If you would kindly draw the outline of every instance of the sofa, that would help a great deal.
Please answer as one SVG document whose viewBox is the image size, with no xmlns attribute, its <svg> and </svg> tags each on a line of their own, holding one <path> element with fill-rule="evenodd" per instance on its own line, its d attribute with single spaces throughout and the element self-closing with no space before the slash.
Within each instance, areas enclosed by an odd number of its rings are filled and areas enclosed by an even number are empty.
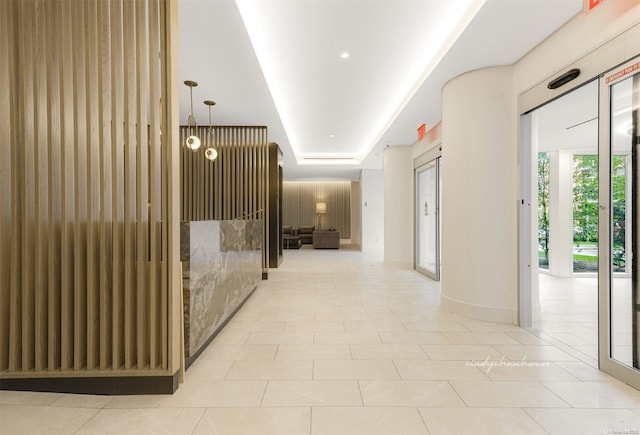
<svg viewBox="0 0 640 435">
<path fill-rule="evenodd" d="M 302 243 L 303 244 L 313 244 L 313 235 L 315 228 L 315 226 L 299 226 L 297 229 L 298 236 L 299 236 Z"/>
<path fill-rule="evenodd" d="M 299 239 L 301 243 L 299 244 L 313 244 L 313 234 L 315 230 L 315 226 L 302 226 L 298 227 L 288 226 L 283 226 L 283 240 L 287 241 L 291 239 Z M 289 246 L 286 242 L 284 246 Z"/>
</svg>

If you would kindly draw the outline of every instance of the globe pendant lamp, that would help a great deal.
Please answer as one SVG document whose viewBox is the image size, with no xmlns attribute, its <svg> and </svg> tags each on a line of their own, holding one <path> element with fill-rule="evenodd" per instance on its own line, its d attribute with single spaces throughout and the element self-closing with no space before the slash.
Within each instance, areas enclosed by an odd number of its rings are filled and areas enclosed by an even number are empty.
<svg viewBox="0 0 640 435">
<path fill-rule="evenodd" d="M 193 87 L 199 86 L 197 82 L 188 80 L 183 83 L 190 88 L 190 106 L 191 110 L 187 122 L 189 136 L 186 140 L 186 146 L 193 151 L 195 151 L 200 147 L 201 143 L 200 139 L 197 136 L 197 124 L 195 118 L 193 114 L 193 100 L 192 93 Z"/>
<path fill-rule="evenodd" d="M 211 118 L 211 109 L 216 103 L 210 100 L 207 100 L 203 103 L 208 106 L 209 110 L 209 118 L 208 143 L 207 147 L 205 151 L 205 156 L 208 160 L 213 161 L 216 159 L 218 154 L 216 150 L 212 145 L 213 141 L 212 127 Z"/>
</svg>

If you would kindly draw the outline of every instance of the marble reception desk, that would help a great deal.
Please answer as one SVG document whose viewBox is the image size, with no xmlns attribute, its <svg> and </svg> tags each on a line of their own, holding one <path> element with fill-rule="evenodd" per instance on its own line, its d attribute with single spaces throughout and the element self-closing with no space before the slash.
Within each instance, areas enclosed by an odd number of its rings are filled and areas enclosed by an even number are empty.
<svg viewBox="0 0 640 435">
<path fill-rule="evenodd" d="M 225 323 L 246 300 L 256 288 L 262 276 L 262 220 L 228 220 L 226 221 L 194 221 L 181 223 L 181 260 L 183 264 L 183 288 L 185 343 L 185 356 L 188 367 L 191 363 Z"/>
</svg>

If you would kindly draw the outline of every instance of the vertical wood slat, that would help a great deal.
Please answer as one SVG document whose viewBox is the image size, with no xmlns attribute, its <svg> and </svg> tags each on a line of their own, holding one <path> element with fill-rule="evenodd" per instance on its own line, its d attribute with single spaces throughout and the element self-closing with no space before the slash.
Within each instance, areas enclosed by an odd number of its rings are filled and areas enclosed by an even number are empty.
<svg viewBox="0 0 640 435">
<path fill-rule="evenodd" d="M 19 92 L 14 92 L 9 98 L 11 108 L 10 112 L 8 130 L 11 134 L 7 145 L 11 162 L 9 170 L 13 180 L 9 183 L 10 187 L 10 205 L 8 209 L 11 213 L 8 223 L 2 229 L 9 233 L 4 236 L 10 240 L 10 281 L 11 285 L 8 294 L 9 305 L 8 346 L 9 352 L 7 358 L 8 370 L 15 371 L 20 369 L 22 360 L 21 351 L 21 286 L 21 268 L 20 239 L 21 226 L 13 226 L 13 222 L 21 222 L 20 192 L 20 181 L 23 176 L 19 166 L 19 149 L 11 148 L 11 143 L 17 143 L 19 139 L 20 123 L 20 116 L 18 108 Z M 13 28 L 15 36 L 15 27 L 22 24 L 19 20 L 20 15 L 19 4 L 12 2 L 5 2 L 1 5 L 11 10 L 5 16 L 9 21 L 7 28 Z M 19 62 L 11 63 L 12 56 L 8 55 L 9 61 L 8 65 L 12 65 L 9 72 L 10 82 L 19 89 L 20 82 L 19 69 Z M 15 52 L 19 51 L 18 38 L 9 38 L 10 43 L 9 50 Z"/>
<path fill-rule="evenodd" d="M 162 139 L 162 150 L 160 158 L 161 170 L 160 187 L 162 191 L 162 199 L 160 220 L 161 224 L 161 252 L 160 262 L 162 271 L 168 271 L 171 260 L 168 256 L 169 226 L 169 214 L 171 207 L 170 187 L 168 176 L 168 161 L 172 155 L 169 151 L 171 132 L 165 127 Z M 169 273 L 162 273 L 160 289 L 161 294 L 160 303 L 160 310 L 162 314 L 161 327 L 161 343 L 162 347 L 161 358 L 161 368 L 168 368 L 170 363 L 169 356 L 169 288 Z M 168 53 L 168 47 L 167 32 L 161 32 L 166 27 L 171 28 L 171 18 L 167 11 L 167 3 L 163 1 L 160 5 L 159 17 L 160 31 L 156 37 L 160 38 L 160 53 Z M 170 86 L 167 68 L 161 68 L 161 89 L 167 91 Z M 169 104 L 165 103 L 162 107 L 162 124 L 170 127 L 168 121 L 170 109 Z M 164 101 L 168 98 L 165 94 Z"/>
<path fill-rule="evenodd" d="M 10 350 L 12 314 L 11 308 L 11 292 L 10 287 L 11 279 L 13 243 L 11 239 L 12 207 L 13 173 L 11 156 L 12 132 L 11 95 L 9 86 L 0 86 L 0 151 L 5 158 L 0 159 L 0 174 L 4 174 L 0 188 L 0 281 L 1 285 L 0 290 L 0 371 L 9 369 Z M 11 37 L 15 23 L 12 2 L 3 2 L 0 6 L 0 77 L 6 77 L 9 83 L 13 83 L 13 74 L 10 59 L 11 45 L 15 43 L 14 39 Z"/>
<path fill-rule="evenodd" d="M 86 228 L 86 248 L 87 270 L 86 293 L 86 339 L 87 357 L 86 361 L 87 369 L 92 370 L 98 365 L 99 357 L 99 288 L 99 255 L 98 251 L 99 241 L 97 232 L 99 217 L 100 180 L 98 167 L 99 163 L 99 142 L 100 138 L 98 105 L 99 101 L 98 78 L 98 63 L 96 59 L 99 55 L 98 37 L 97 4 L 95 0 L 91 0 L 86 3 L 85 9 L 86 37 L 87 41 L 85 45 L 85 69 L 87 77 L 85 99 L 87 125 L 86 142 L 87 147 L 86 160 L 87 181 L 86 196 L 87 209 Z"/>
<path fill-rule="evenodd" d="M 111 23 L 111 80 L 112 84 L 111 91 L 112 110 L 111 117 L 111 135 L 112 171 L 111 175 L 112 189 L 112 237 L 113 241 L 112 264 L 112 320 L 111 324 L 112 332 L 112 367 L 120 368 L 124 362 L 123 311 L 123 289 L 124 285 L 123 260 L 123 223 L 124 219 L 123 206 L 123 146 L 124 142 L 123 129 L 124 118 L 123 95 L 123 66 L 124 55 L 122 49 L 122 4 L 118 2 L 111 2 Z"/>
<path fill-rule="evenodd" d="M 135 233 L 134 229 L 136 204 L 135 188 L 136 176 L 135 172 L 136 154 L 135 142 L 136 138 L 135 61 L 135 4 L 131 2 L 124 2 L 124 115 L 125 146 L 124 163 L 124 248 L 125 274 L 124 299 L 124 332 L 125 356 L 124 367 L 127 371 L 133 367 L 135 360 L 134 351 L 135 337 L 134 318 L 136 285 L 135 276 Z"/>
<path fill-rule="evenodd" d="M 147 286 L 148 268 L 147 270 L 148 250 L 147 244 L 148 218 L 148 137 L 147 85 L 148 75 L 146 41 L 146 5 L 142 2 L 136 2 L 136 21 L 135 26 L 136 48 L 136 106 L 138 110 L 136 117 L 137 122 L 136 127 L 137 158 L 136 165 L 136 195 L 137 199 L 136 210 L 136 265 L 137 272 L 136 281 L 136 322 L 135 326 L 136 334 L 136 354 L 137 368 L 142 369 L 148 365 L 148 347 L 147 310 L 142 308 L 148 306 Z"/>
<path fill-rule="evenodd" d="M 164 118 L 161 114 L 163 94 L 167 88 L 164 52 L 165 0 L 86 0 L 0 2 L 0 72 L 12 85 L 0 89 L 0 133 L 6 158 L 0 162 L 0 359 L 1 373 L 20 374 L 47 371 L 63 373 L 103 370 L 168 368 L 168 273 L 170 262 L 167 252 L 168 180 L 162 173 L 166 169 L 167 147 L 160 135 Z"/>
<path fill-rule="evenodd" d="M 100 248 L 99 259 L 99 285 L 100 289 L 99 300 L 100 311 L 99 318 L 99 340 L 100 344 L 99 355 L 99 369 L 104 370 L 111 366 L 112 359 L 113 333 L 109 320 L 113 314 L 111 297 L 112 279 L 111 271 L 108 265 L 111 263 L 112 253 L 108 241 L 112 240 L 112 185 L 110 178 L 112 171 L 112 146 L 111 115 L 112 111 L 111 100 L 111 60 L 109 6 L 109 2 L 99 2 L 99 25 L 98 47 L 100 58 L 100 64 L 98 82 L 100 86 L 98 100 L 99 118 L 99 138 L 100 142 L 99 153 L 99 183 L 101 195 L 99 208 L 100 212 L 99 244 Z"/>
<path fill-rule="evenodd" d="M 203 156 L 205 147 L 200 151 L 194 152 L 181 145 L 181 220 L 185 221 L 213 219 L 217 220 L 243 218 L 263 218 L 263 237 L 268 233 L 269 223 L 267 209 L 270 205 L 268 198 L 268 175 L 269 169 L 267 127 L 214 126 L 212 135 L 218 154 L 217 160 L 211 163 Z M 263 269 L 268 268 L 268 237 L 263 238 Z M 180 136 L 182 144 L 188 135 L 188 126 L 182 126 Z M 210 143 L 209 132 L 201 128 L 200 133 L 206 144 Z"/>
<path fill-rule="evenodd" d="M 34 77 L 35 100 L 34 98 L 35 114 L 34 127 L 35 139 L 34 145 L 35 187 L 36 200 L 35 207 L 35 281 L 34 285 L 35 299 L 35 309 L 33 321 L 35 322 L 35 356 L 34 369 L 42 371 L 47 365 L 47 352 L 48 338 L 47 333 L 48 295 L 46 282 L 48 277 L 47 270 L 47 249 L 48 251 L 46 226 L 48 215 L 48 191 L 47 187 L 48 171 L 48 152 L 46 128 L 47 122 L 46 102 L 48 98 L 45 73 L 46 69 L 46 25 L 44 11 L 45 5 L 35 4 L 35 31 L 34 38 L 35 42 L 34 59 L 35 68 Z"/>
<path fill-rule="evenodd" d="M 35 73 L 34 69 L 35 57 L 33 39 L 27 41 L 21 40 L 20 49 L 23 56 L 21 60 L 21 73 L 20 88 L 27 103 L 22 107 L 21 124 L 24 143 L 31 145 L 23 148 L 24 152 L 21 157 L 19 167 L 24 175 L 21 192 L 24 198 L 21 213 L 24 227 L 21 236 L 21 269 L 22 275 L 21 302 L 22 358 L 21 365 L 28 370 L 32 369 L 34 345 L 34 320 L 35 287 L 33 273 L 34 269 L 35 239 L 33 235 L 35 220 L 35 197 L 36 193 L 34 180 L 36 176 L 34 167 L 35 149 L 35 129 L 34 122 L 35 96 L 34 83 Z M 33 3 L 21 3 L 24 20 L 21 24 L 35 33 L 35 9 Z"/>
<path fill-rule="evenodd" d="M 73 306 L 74 302 L 73 293 L 74 270 L 73 253 L 73 230 L 72 219 L 74 207 L 74 188 L 73 183 L 75 171 L 72 164 L 74 157 L 74 150 L 73 145 L 75 141 L 73 127 L 74 120 L 71 110 L 64 110 L 68 108 L 73 108 L 73 75 L 72 68 L 73 64 L 71 31 L 72 25 L 72 9 L 70 4 L 64 3 L 60 12 L 62 27 L 67 30 L 61 33 L 62 59 L 60 66 L 60 86 L 62 93 L 60 110 L 62 118 L 62 141 L 61 170 L 62 209 L 61 260 L 62 267 L 61 284 L 61 370 L 68 370 L 72 368 L 73 360 Z"/>
<path fill-rule="evenodd" d="M 149 5 L 149 51 L 148 55 L 150 80 L 149 87 L 150 114 L 149 163 L 149 190 L 150 194 L 149 203 L 149 251 L 150 255 L 149 274 L 149 287 L 151 291 L 149 300 L 150 362 L 150 369 L 156 369 L 159 364 L 161 347 L 159 341 L 161 335 L 159 322 L 161 317 L 158 311 L 158 294 L 155 290 L 159 284 L 158 274 L 159 270 L 159 250 L 161 246 L 158 240 L 158 221 L 160 209 L 159 179 L 160 175 L 159 159 L 160 133 L 160 69 L 158 54 L 160 50 L 159 43 L 158 0 L 150 0 Z"/>
<path fill-rule="evenodd" d="M 62 355 L 61 342 L 61 258 L 59 248 L 61 244 L 60 226 L 62 225 L 62 181 L 61 173 L 62 123 L 61 114 L 55 109 L 61 107 L 61 98 L 62 92 L 59 85 L 61 81 L 59 76 L 61 59 L 57 36 L 60 32 L 60 21 L 53 4 L 49 2 L 46 6 L 47 28 L 48 32 L 47 37 L 50 49 L 47 50 L 47 101 L 48 111 L 47 128 L 49 148 L 48 175 L 49 198 L 48 211 L 48 318 L 48 370 L 54 370 L 60 367 Z"/>
<path fill-rule="evenodd" d="M 73 260 L 75 268 L 73 276 L 73 310 L 72 314 L 73 334 L 73 366 L 76 371 L 85 367 L 86 349 L 86 249 L 86 177 L 86 128 L 87 124 L 84 95 L 86 79 L 84 56 L 85 29 L 84 24 L 84 2 L 73 7 L 73 14 L 71 31 L 72 35 L 73 65 L 73 120 L 74 136 L 73 149 L 74 183 L 73 198 L 74 202 L 72 226 L 73 230 Z"/>
</svg>

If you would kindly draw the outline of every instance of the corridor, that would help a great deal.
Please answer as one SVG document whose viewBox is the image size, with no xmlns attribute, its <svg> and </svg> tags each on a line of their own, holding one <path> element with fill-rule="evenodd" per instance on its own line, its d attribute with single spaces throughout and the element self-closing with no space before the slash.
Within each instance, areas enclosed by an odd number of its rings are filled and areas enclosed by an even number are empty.
<svg viewBox="0 0 640 435">
<path fill-rule="evenodd" d="M 240 434 L 569 434 L 636 433 L 640 430 L 640 392 L 616 380 L 516 326 L 478 322 L 446 312 L 439 305 L 439 286 L 416 272 L 383 265 L 380 259 L 354 250 L 319 250 L 303 249 L 285 251 L 282 268 L 270 270 L 269 280 L 262 282 L 256 292 L 187 372 L 185 381 L 174 395 L 144 396 L 102 396 L 0 391 L 0 424 L 2 434 L 35 433 L 84 434 L 107 433 Z"/>
</svg>

